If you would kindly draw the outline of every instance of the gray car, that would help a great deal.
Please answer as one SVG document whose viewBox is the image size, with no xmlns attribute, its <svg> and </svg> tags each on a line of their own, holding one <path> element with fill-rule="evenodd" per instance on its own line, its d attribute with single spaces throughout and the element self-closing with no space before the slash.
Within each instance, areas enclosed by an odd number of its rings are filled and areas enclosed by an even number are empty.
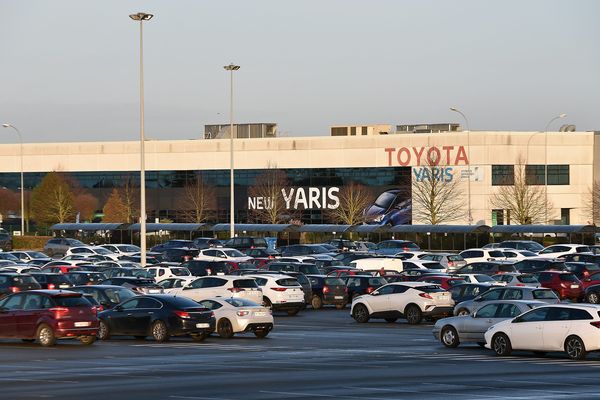
<svg viewBox="0 0 600 400">
<path fill-rule="evenodd" d="M 70 247 L 87 246 L 79 240 L 68 238 L 54 238 L 47 241 L 43 249 L 43 252 L 50 257 L 57 255 L 64 256 Z"/>
<path fill-rule="evenodd" d="M 513 318 L 531 309 L 540 306 L 547 304 L 539 301 L 515 300 L 500 300 L 498 301 L 489 302 L 470 315 L 450 317 L 441 319 L 436 322 L 433 329 L 433 334 L 437 341 L 439 339 L 444 346 L 452 348 L 457 347 L 460 343 L 469 342 L 476 342 L 482 347 L 485 343 L 484 335 L 488 328 L 493 325 L 506 319 Z"/>
<path fill-rule="evenodd" d="M 528 287 L 516 287 L 501 287 L 493 288 L 478 296 L 473 299 L 462 302 L 456 305 L 454 309 L 454 315 L 469 315 L 478 309 L 492 302 L 500 300 L 521 300 L 538 301 L 550 304 L 556 304 L 560 302 L 559 298 L 556 295 L 551 289 Z"/>
<path fill-rule="evenodd" d="M 537 280 L 535 276 L 531 274 L 511 273 L 505 273 L 492 276 L 493 279 L 499 282 L 504 282 L 508 286 L 522 286 L 537 287 L 541 287 L 541 283 Z"/>
<path fill-rule="evenodd" d="M 439 263 L 450 273 L 455 271 L 465 266 L 467 262 L 461 255 L 452 253 L 431 253 L 419 256 L 419 260 L 430 261 L 435 261 Z"/>
</svg>

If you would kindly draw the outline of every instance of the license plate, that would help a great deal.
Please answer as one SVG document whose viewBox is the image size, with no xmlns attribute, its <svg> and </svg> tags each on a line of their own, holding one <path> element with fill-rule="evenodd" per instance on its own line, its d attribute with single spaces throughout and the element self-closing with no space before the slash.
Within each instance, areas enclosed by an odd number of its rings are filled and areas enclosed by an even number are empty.
<svg viewBox="0 0 600 400">
<path fill-rule="evenodd" d="M 160 292 L 160 290 L 156 289 L 151 289 L 147 292 L 150 294 L 159 294 Z"/>
<path fill-rule="evenodd" d="M 210 326 L 210 324 L 208 323 L 197 323 L 196 326 L 198 328 L 209 328 Z"/>
<path fill-rule="evenodd" d="M 217 272 L 218 277 L 220 275 L 221 276 L 226 274 L 222 272 L 221 272 Z"/>
<path fill-rule="evenodd" d="M 63 289 L 64 288 L 68 288 L 71 286 L 64 284 L 66 285 L 59 285 L 59 288 Z"/>
<path fill-rule="evenodd" d="M 574 284 L 570 286 L 572 289 L 579 288 L 579 285 L 578 284 Z"/>
<path fill-rule="evenodd" d="M 86 327 L 90 326 L 91 323 L 89 322 L 75 322 L 74 325 L 76 327 Z"/>
<path fill-rule="evenodd" d="M 337 300 L 339 299 L 343 299 L 345 297 L 341 296 L 337 296 L 333 297 Z"/>
<path fill-rule="evenodd" d="M 255 312 L 254 315 L 257 316 L 266 316 L 266 312 Z"/>
</svg>

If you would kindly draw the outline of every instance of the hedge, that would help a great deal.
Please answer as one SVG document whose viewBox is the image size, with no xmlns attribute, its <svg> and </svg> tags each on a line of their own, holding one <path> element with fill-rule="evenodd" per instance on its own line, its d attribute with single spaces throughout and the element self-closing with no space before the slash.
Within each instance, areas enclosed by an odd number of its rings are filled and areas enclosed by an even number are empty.
<svg viewBox="0 0 600 400">
<path fill-rule="evenodd" d="M 13 250 L 42 250 L 45 244 L 48 240 L 52 238 L 52 236 L 13 236 Z"/>
</svg>

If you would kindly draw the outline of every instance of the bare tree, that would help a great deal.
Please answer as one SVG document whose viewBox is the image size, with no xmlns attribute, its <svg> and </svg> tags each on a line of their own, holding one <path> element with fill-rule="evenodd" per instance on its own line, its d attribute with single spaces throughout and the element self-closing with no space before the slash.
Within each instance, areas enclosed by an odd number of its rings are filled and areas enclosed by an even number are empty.
<svg viewBox="0 0 600 400">
<path fill-rule="evenodd" d="M 118 191 L 124 208 L 125 214 L 127 216 L 126 223 L 131 223 L 136 222 L 136 220 L 139 215 L 140 193 L 139 188 L 134 186 L 132 181 L 130 177 L 124 179 L 122 184 Z"/>
<path fill-rule="evenodd" d="M 274 224 L 288 222 L 296 217 L 296 211 L 287 209 L 286 202 L 284 197 L 283 190 L 289 186 L 289 182 L 285 172 L 276 168 L 276 166 L 269 164 L 268 169 L 258 176 L 254 185 L 249 188 L 248 192 L 250 200 L 254 202 L 249 208 L 249 214 L 258 222 Z"/>
<path fill-rule="evenodd" d="M 181 210 L 182 217 L 186 222 L 200 223 L 205 221 L 210 218 L 214 211 L 216 203 L 216 193 L 215 188 L 206 184 L 201 174 L 196 174 L 194 178 L 190 180 L 186 180 L 183 196 L 181 200 L 182 212 Z"/>
<path fill-rule="evenodd" d="M 595 181 L 592 187 L 588 188 L 588 192 L 585 196 L 583 202 L 583 210 L 584 214 L 587 219 L 589 224 L 593 224 L 598 225 L 600 222 L 600 181 Z"/>
<path fill-rule="evenodd" d="M 437 160 L 433 157 L 427 157 L 427 165 L 421 167 L 413 172 L 412 194 L 412 205 L 413 219 L 422 223 L 432 225 L 447 223 L 466 218 L 465 205 L 462 184 L 460 177 L 452 173 L 447 166 L 441 166 Z"/>
<path fill-rule="evenodd" d="M 329 209 L 325 212 L 332 222 L 351 225 L 357 224 L 365 222 L 364 210 L 369 205 L 372 200 L 372 194 L 368 188 L 363 185 L 351 181 L 349 184 L 342 187 L 338 193 L 339 205 L 336 209 Z"/>
<path fill-rule="evenodd" d="M 527 183 L 525 163 L 522 157 L 519 158 L 515 166 L 514 184 L 499 186 L 497 191 L 492 195 L 491 204 L 495 207 L 500 209 L 509 211 L 512 219 L 519 224 L 527 224 L 546 223 L 549 218 L 549 211 L 552 210 L 552 205 L 549 201 L 548 203 L 544 185 L 531 185 Z"/>
</svg>

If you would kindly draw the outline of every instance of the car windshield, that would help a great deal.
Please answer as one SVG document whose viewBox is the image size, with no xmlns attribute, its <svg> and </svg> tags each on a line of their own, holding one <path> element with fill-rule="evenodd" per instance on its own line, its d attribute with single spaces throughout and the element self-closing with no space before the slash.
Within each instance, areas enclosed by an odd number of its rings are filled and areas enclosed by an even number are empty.
<svg viewBox="0 0 600 400">
<path fill-rule="evenodd" d="M 249 300 L 242 298 L 226 298 L 225 301 L 235 307 L 254 307 L 259 306 L 258 304 Z"/>
<path fill-rule="evenodd" d="M 122 245 L 120 246 L 116 246 L 119 251 L 124 252 L 138 252 L 141 250 L 135 246 L 129 245 Z"/>
<path fill-rule="evenodd" d="M 539 283 L 537 279 L 532 275 L 521 275 L 517 277 L 517 280 L 523 283 Z"/>
<path fill-rule="evenodd" d="M 324 281 L 325 285 L 332 286 L 343 286 L 345 285 L 344 280 L 343 280 L 339 278 L 334 278 L 328 277 L 330 278 L 325 278 Z"/>
<path fill-rule="evenodd" d="M 57 306 L 66 307 L 74 307 L 87 306 L 91 306 L 91 304 L 85 297 L 81 296 L 61 296 L 53 297 L 54 302 Z"/>
<path fill-rule="evenodd" d="M 427 293 L 445 292 L 446 291 L 439 286 L 435 285 L 430 285 L 432 286 L 423 286 L 415 287 L 416 290 L 421 291 Z M 464 281 L 461 283 L 465 283 Z"/>
<path fill-rule="evenodd" d="M 558 299 L 552 290 L 548 290 L 540 289 L 542 290 L 537 290 L 533 291 L 533 298 L 536 299 Z"/>
<path fill-rule="evenodd" d="M 125 288 L 109 288 L 105 290 L 105 294 L 109 299 L 113 303 L 120 303 L 128 299 L 137 296 L 134 292 Z"/>
<path fill-rule="evenodd" d="M 239 251 L 235 249 L 232 249 L 228 250 L 223 250 L 226 255 L 230 257 L 244 257 L 244 254 Z"/>
<path fill-rule="evenodd" d="M 316 265 L 312 264 L 303 264 L 298 267 L 300 273 L 301 272 L 307 275 L 316 275 L 320 274 L 320 272 Z"/>
<path fill-rule="evenodd" d="M 387 208 L 392 204 L 396 197 L 396 195 L 388 192 L 384 192 L 375 200 L 374 204 L 378 207 L 383 208 Z"/>
<path fill-rule="evenodd" d="M 251 289 L 258 288 L 258 286 L 256 282 L 252 279 L 238 279 L 240 280 L 235 280 L 233 283 L 233 287 L 236 288 L 246 288 Z"/>
</svg>

